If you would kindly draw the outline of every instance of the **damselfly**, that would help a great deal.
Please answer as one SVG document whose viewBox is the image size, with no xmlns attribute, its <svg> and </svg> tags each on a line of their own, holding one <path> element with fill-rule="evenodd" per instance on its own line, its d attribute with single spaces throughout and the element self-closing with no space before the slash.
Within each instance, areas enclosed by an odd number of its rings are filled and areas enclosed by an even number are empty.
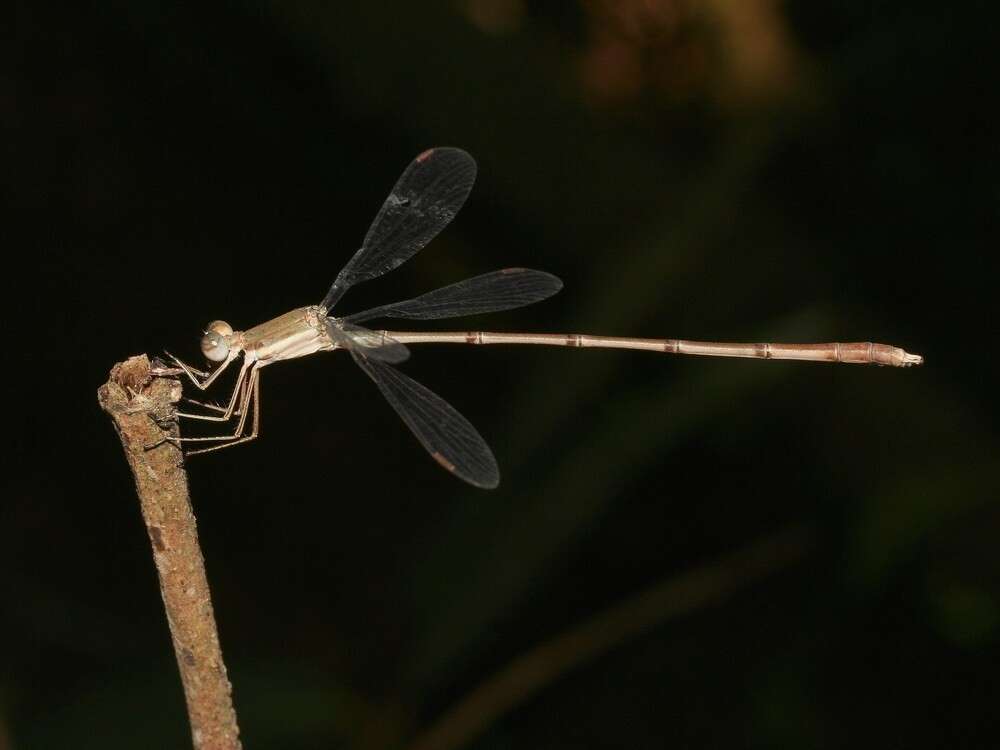
<svg viewBox="0 0 1000 750">
<path fill-rule="evenodd" d="M 170 438 L 177 442 L 214 442 L 218 445 L 190 451 L 189 455 L 217 450 L 254 439 L 259 434 L 260 370 L 268 365 L 322 351 L 347 350 L 435 460 L 454 475 L 478 487 L 495 488 L 499 481 L 498 466 L 489 447 L 473 426 L 446 401 L 393 367 L 409 357 L 408 343 L 515 344 L 634 349 L 675 354 L 880 364 L 901 367 L 922 364 L 922 358 L 896 347 L 873 343 L 820 343 L 814 344 L 728 343 L 551 333 L 413 332 L 368 329 L 359 324 L 378 318 L 432 320 L 513 309 L 543 300 L 561 290 L 562 282 L 551 274 L 523 268 L 509 268 L 467 279 L 411 299 L 340 317 L 329 314 L 351 286 L 380 276 L 402 264 L 425 246 L 451 221 L 469 196 L 476 174 L 476 163 L 465 151 L 453 148 L 433 148 L 418 155 L 400 177 L 370 227 L 362 245 L 339 274 L 320 304 L 299 308 L 243 332 L 220 320 L 209 323 L 201 341 L 202 353 L 216 368 L 210 373 L 198 370 L 169 355 L 179 369 L 203 392 L 238 358 L 243 360 L 226 407 L 195 402 L 216 414 L 178 413 L 179 417 L 218 422 L 239 418 L 233 432 L 219 436 Z M 249 411 L 254 412 L 249 434 L 245 433 Z"/>
</svg>

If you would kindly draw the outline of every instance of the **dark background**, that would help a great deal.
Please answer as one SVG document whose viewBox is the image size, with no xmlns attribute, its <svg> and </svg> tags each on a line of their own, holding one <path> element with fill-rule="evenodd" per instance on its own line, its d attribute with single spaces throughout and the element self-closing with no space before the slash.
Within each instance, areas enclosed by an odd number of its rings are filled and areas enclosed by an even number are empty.
<svg viewBox="0 0 1000 750">
<path fill-rule="evenodd" d="M 94 395 L 114 362 L 167 348 L 196 362 L 201 326 L 217 317 L 244 328 L 321 298 L 409 159 L 430 145 L 461 145 L 479 160 L 479 182 L 461 215 L 430 247 L 397 272 L 352 291 L 339 309 L 352 311 L 508 265 L 547 269 L 565 280 L 564 292 L 539 306 L 458 323 L 458 327 L 761 341 L 886 341 L 927 357 L 922 369 L 664 357 L 646 353 L 527 348 L 418 347 L 404 370 L 443 395 L 476 425 L 494 448 L 504 479 L 496 492 L 471 489 L 436 467 L 349 358 L 327 353 L 264 371 L 262 436 L 255 444 L 190 461 L 190 480 L 222 638 L 247 748 L 384 748 L 404 745 L 474 687 L 520 654 L 653 586 L 791 528 L 809 538 L 807 556 L 685 615 L 671 617 L 569 671 L 492 723 L 469 747 L 985 747 L 1000 741 L 1000 529 L 994 299 L 998 192 L 997 124 L 990 118 L 998 16 L 991 3 L 636 0 L 457 0 L 447 3 L 206 2 L 193 5 L 136 0 L 98 4 L 16 3 L 0 44 L 4 279 L 5 402 L 0 531 L 0 748 L 182 748 L 190 736 L 150 554 L 122 450 Z"/>
</svg>

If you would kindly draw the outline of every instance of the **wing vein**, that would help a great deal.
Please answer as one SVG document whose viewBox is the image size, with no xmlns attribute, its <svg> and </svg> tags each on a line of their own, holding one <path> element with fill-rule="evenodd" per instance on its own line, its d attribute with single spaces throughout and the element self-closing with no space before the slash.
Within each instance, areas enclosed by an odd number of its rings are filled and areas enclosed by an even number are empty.
<svg viewBox="0 0 1000 750">
<path fill-rule="evenodd" d="M 499 484 L 499 471 L 494 456 L 485 441 L 467 419 L 439 396 L 386 363 L 366 357 L 362 351 L 352 349 L 351 354 L 359 366 L 375 383 L 389 403 L 433 458 L 456 476 L 477 487 L 493 489 Z"/>
</svg>

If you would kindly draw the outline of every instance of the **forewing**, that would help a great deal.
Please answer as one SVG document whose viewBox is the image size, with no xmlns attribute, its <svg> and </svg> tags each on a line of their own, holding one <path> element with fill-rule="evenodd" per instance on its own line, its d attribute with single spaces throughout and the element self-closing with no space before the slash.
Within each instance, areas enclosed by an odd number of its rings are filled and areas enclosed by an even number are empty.
<svg viewBox="0 0 1000 750">
<path fill-rule="evenodd" d="M 321 304 L 329 312 L 347 289 L 357 283 L 377 277 L 399 266 L 421 249 L 449 223 L 463 205 L 473 186 L 477 170 L 475 160 L 463 150 L 454 148 L 434 148 L 421 153 L 407 168 L 398 180 L 370 227 L 361 247 L 341 271 Z"/>
<path fill-rule="evenodd" d="M 380 333 L 366 328 L 341 321 L 328 318 L 324 322 L 328 335 L 339 346 L 352 352 L 358 351 L 368 358 L 394 364 L 402 362 L 409 358 L 410 354 L 409 349 L 404 345 Z"/>
<path fill-rule="evenodd" d="M 385 363 L 368 358 L 358 350 L 351 350 L 352 355 L 357 363 L 369 376 L 424 447 L 439 464 L 461 479 L 477 487 L 491 490 L 499 484 L 499 469 L 491 450 L 473 426 L 450 405 L 427 388 Z"/>
<path fill-rule="evenodd" d="M 543 300 L 557 293 L 562 287 L 562 282 L 556 276 L 541 271 L 519 268 L 511 268 L 488 273 L 446 286 L 409 300 L 388 304 L 346 317 L 346 321 L 359 322 L 382 317 L 421 320 L 439 319 L 494 312 L 517 308 Z"/>
</svg>

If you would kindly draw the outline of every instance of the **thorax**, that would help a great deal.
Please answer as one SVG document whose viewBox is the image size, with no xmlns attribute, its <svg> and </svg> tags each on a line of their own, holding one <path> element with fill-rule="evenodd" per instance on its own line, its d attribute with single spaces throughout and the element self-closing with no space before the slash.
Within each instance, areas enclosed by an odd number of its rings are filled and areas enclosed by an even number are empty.
<svg viewBox="0 0 1000 750">
<path fill-rule="evenodd" d="M 319 351 L 330 350 L 334 348 L 326 333 L 322 317 L 319 313 L 319 308 L 312 306 L 296 309 L 243 332 L 243 347 L 247 356 L 259 361 L 263 364 L 271 362 L 302 357 Z"/>
</svg>

